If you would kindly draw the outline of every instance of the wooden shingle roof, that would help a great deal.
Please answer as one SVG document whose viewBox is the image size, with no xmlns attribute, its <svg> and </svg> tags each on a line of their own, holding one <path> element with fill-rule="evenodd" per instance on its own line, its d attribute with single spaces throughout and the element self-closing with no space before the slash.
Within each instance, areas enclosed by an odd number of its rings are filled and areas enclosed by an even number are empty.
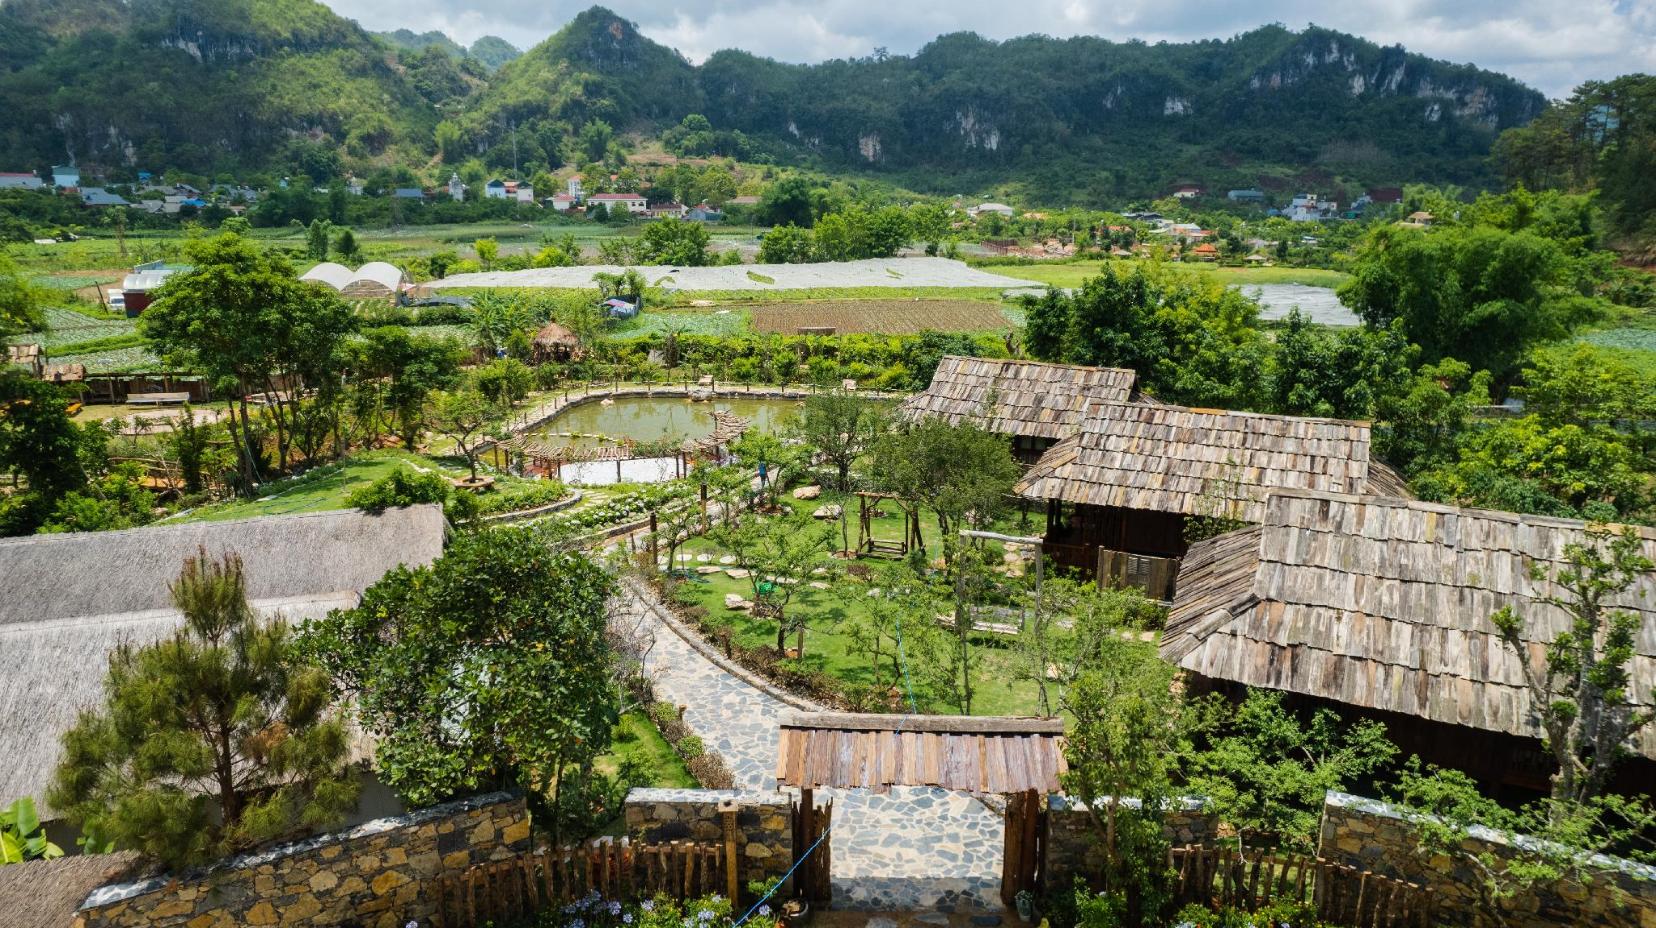
<svg viewBox="0 0 1656 928">
<path fill-rule="evenodd" d="M 1534 580 L 1530 570 L 1540 564 L 1549 578 L 1561 564 L 1565 546 L 1586 538 L 1585 522 L 1452 507 L 1406 500 L 1309 492 L 1273 493 L 1265 509 L 1263 524 L 1197 543 L 1185 558 L 1161 650 L 1164 658 L 1203 676 L 1509 734 L 1538 737 L 1518 657 L 1499 640 L 1489 617 L 1508 604 L 1523 618 L 1532 662 L 1570 622 L 1565 612 L 1537 601 L 1555 590 L 1549 580 Z M 1636 702 L 1650 704 L 1656 683 L 1656 578 L 1647 577 L 1615 602 L 1643 619 L 1634 644 L 1629 691 Z M 1656 730 L 1646 728 L 1632 746 L 1637 753 L 1656 760 Z M 1645 555 L 1656 559 L 1656 530 L 1642 528 Z"/>
<path fill-rule="evenodd" d="M 1020 360 L 944 357 L 926 391 L 909 398 L 901 408 L 901 414 L 908 419 L 941 418 L 953 426 L 967 420 L 997 433 L 1056 439 L 1074 433 L 1088 404 L 1095 400 L 1127 402 L 1133 394 L 1136 372 L 1125 369 L 1091 367 Z"/>
<path fill-rule="evenodd" d="M 1025 497 L 1193 515 L 1221 515 L 1259 523 L 1267 493 L 1274 490 L 1308 490 L 1333 493 L 1376 493 L 1371 467 L 1369 424 L 1362 422 L 1204 409 L 1138 402 L 1100 402 L 1088 406 L 1079 433 L 1052 446 L 1016 486 Z M 1387 469 L 1386 488 L 1402 493 L 1402 481 Z"/>
<path fill-rule="evenodd" d="M 1050 792 L 1059 790 L 1059 776 L 1066 771 L 1062 720 L 1048 719 L 825 713 L 798 713 L 782 719 L 777 774 L 778 786 L 882 789 L 891 786 L 927 786 L 982 793 L 1012 793 L 1032 789 Z"/>
</svg>

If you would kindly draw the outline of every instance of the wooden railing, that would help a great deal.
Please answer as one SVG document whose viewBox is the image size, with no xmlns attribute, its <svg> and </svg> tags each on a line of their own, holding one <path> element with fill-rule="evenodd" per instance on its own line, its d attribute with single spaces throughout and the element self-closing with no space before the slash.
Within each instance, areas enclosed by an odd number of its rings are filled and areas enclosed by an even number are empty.
<svg viewBox="0 0 1656 928">
<path fill-rule="evenodd" d="M 1334 925 L 1369 928 L 1428 928 L 1434 901 L 1428 888 L 1318 857 L 1282 854 L 1261 849 L 1247 850 L 1192 845 L 1170 850 L 1170 863 L 1176 874 L 1176 898 L 1178 906 L 1193 903 L 1214 907 L 1254 911 L 1279 901 L 1313 905 L 1320 920 Z"/>
<path fill-rule="evenodd" d="M 604 901 L 651 897 L 661 892 L 682 899 L 727 891 L 726 856 L 721 844 L 672 841 L 654 844 L 635 843 L 625 838 L 596 838 L 577 846 L 545 847 L 438 877 L 434 887 L 436 924 L 442 928 L 462 928 L 526 918 L 545 909 L 574 902 L 595 893 Z"/>
</svg>

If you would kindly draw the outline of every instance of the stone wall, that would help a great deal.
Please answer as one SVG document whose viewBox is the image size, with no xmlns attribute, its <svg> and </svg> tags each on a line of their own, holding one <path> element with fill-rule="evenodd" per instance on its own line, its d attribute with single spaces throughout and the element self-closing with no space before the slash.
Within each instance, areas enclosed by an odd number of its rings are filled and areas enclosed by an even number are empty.
<svg viewBox="0 0 1656 928">
<path fill-rule="evenodd" d="M 1104 870 L 1103 851 L 1088 806 L 1078 798 L 1055 794 L 1048 797 L 1048 821 L 1043 884 L 1049 888 L 1069 886 L 1077 875 L 1088 880 L 1096 879 Z M 1208 810 L 1203 799 L 1183 798 L 1166 814 L 1165 829 L 1174 846 L 1212 843 L 1219 824 L 1218 815 Z M 1124 799 L 1123 804 L 1135 808 L 1139 807 L 1139 799 Z"/>
<path fill-rule="evenodd" d="M 784 875 L 792 864 L 791 796 L 779 791 L 635 788 L 628 793 L 624 806 L 624 819 L 628 835 L 647 842 L 682 840 L 723 843 L 720 807 L 728 801 L 736 804 L 739 878 L 742 888 L 750 881 L 765 880 Z"/>
<path fill-rule="evenodd" d="M 320 926 L 352 925 L 397 928 L 415 920 L 424 924 L 434 909 L 427 883 L 439 874 L 510 856 L 529 848 L 530 823 L 523 799 L 500 792 L 434 807 L 406 815 L 372 821 L 355 828 L 235 858 L 200 873 L 101 887 L 87 898 L 76 917 L 80 928 L 237 928 L 241 926 Z"/>
<path fill-rule="evenodd" d="M 1601 856 L 1593 861 L 1601 868 L 1588 882 L 1563 881 L 1504 900 L 1500 919 L 1486 909 L 1472 862 L 1420 851 L 1410 814 L 1386 803 L 1331 791 L 1326 797 L 1318 850 L 1322 857 L 1381 874 L 1427 885 L 1436 897 L 1436 924 L 1487 927 L 1501 924 L 1507 928 L 1547 928 L 1564 925 L 1610 928 L 1656 928 L 1656 867 Z M 1493 853 L 1498 859 L 1512 856 L 1530 839 L 1487 830 L 1476 830 L 1461 843 L 1472 856 Z"/>
</svg>

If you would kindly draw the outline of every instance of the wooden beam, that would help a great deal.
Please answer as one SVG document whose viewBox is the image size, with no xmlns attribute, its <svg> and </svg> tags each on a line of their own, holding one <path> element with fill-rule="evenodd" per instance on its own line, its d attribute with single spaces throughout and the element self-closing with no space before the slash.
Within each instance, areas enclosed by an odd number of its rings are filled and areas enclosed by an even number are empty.
<svg viewBox="0 0 1656 928">
<path fill-rule="evenodd" d="M 938 716 L 854 713 L 813 713 L 797 712 L 783 717 L 779 725 L 784 728 L 854 731 L 905 731 L 965 734 L 1045 735 L 1060 736 L 1065 733 L 1064 720 L 1023 717 Z"/>
</svg>

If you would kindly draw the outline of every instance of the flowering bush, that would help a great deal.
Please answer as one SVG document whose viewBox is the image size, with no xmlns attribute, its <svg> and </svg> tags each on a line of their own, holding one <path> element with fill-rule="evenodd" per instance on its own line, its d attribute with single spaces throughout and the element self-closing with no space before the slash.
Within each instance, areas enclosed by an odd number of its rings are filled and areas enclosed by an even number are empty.
<svg viewBox="0 0 1656 928">
<path fill-rule="evenodd" d="M 573 903 L 543 912 L 530 923 L 536 928 L 729 928 L 740 915 L 749 913 L 734 911 L 730 901 L 717 894 L 680 902 L 667 894 L 648 899 L 631 901 L 607 900 L 593 892 Z M 745 928 L 776 928 L 777 923 L 768 906 L 760 906 L 751 913 L 743 924 Z"/>
</svg>

